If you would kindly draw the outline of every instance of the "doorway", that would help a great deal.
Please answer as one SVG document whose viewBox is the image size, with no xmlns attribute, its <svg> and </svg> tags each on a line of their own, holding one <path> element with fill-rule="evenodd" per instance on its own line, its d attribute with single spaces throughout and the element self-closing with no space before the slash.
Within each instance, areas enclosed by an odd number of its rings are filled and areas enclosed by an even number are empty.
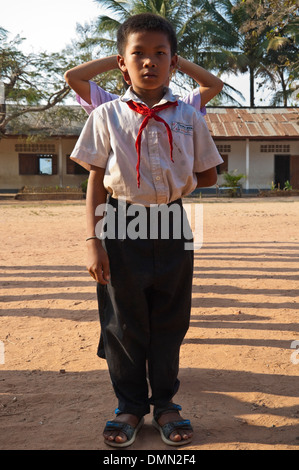
<svg viewBox="0 0 299 470">
<path fill-rule="evenodd" d="M 290 181 L 290 155 L 275 155 L 274 172 L 275 186 L 281 189 L 285 188 L 285 183 L 286 181 Z"/>
</svg>

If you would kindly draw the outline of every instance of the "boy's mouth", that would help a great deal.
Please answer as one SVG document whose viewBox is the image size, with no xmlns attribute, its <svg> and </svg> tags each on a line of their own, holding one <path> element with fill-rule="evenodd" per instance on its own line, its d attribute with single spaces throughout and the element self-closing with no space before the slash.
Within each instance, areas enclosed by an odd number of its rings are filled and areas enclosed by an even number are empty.
<svg viewBox="0 0 299 470">
<path fill-rule="evenodd" d="M 149 73 L 145 73 L 143 76 L 143 78 L 156 78 L 157 76 L 158 75 L 153 73 L 147 72 Z"/>
</svg>

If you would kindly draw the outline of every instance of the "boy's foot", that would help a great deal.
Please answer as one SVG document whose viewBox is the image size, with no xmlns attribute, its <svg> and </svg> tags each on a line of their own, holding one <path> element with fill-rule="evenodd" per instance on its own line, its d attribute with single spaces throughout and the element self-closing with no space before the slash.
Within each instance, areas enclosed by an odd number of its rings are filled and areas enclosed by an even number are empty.
<svg viewBox="0 0 299 470">
<path fill-rule="evenodd" d="M 193 435 L 193 431 L 190 429 L 184 429 L 184 427 L 180 428 L 180 426 L 176 427 L 174 431 L 169 435 L 168 440 L 172 441 L 176 443 L 183 441 L 188 441 L 188 442 L 192 439 Z M 175 422 L 183 420 L 180 415 L 178 411 L 174 411 L 172 412 L 168 412 L 164 414 L 161 415 L 157 421 L 159 425 L 161 428 L 166 424 Z"/>
<path fill-rule="evenodd" d="M 134 442 L 137 432 L 141 426 L 143 422 L 143 418 L 139 419 L 136 415 L 121 413 L 112 421 L 108 421 L 104 430 L 103 435 L 106 443 L 113 446 L 120 447 L 130 445 Z"/>
<path fill-rule="evenodd" d="M 153 426 L 159 431 L 162 439 L 166 444 L 173 446 L 178 446 L 187 444 L 191 442 L 193 435 L 193 430 L 190 421 L 182 418 L 178 412 L 182 409 L 180 405 L 175 404 L 171 402 L 166 407 L 158 408 L 154 408 L 154 417 L 152 421 Z"/>
</svg>

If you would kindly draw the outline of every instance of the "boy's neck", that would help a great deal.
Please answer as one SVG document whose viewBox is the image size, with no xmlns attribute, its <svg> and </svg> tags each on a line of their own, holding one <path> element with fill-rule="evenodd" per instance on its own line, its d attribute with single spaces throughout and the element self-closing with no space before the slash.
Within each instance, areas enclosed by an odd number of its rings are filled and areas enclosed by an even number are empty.
<svg viewBox="0 0 299 470">
<path fill-rule="evenodd" d="M 137 89 L 132 86 L 132 90 L 136 96 L 142 100 L 149 108 L 153 107 L 156 104 L 160 102 L 160 101 L 163 97 L 165 93 L 165 86 L 162 87 L 158 89 L 151 90 L 145 89 Z"/>
</svg>

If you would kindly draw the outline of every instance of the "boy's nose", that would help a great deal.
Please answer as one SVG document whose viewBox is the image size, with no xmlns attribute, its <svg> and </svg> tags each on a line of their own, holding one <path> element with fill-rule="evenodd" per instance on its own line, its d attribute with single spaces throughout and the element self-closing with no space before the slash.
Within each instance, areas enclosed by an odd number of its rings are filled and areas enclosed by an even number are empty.
<svg viewBox="0 0 299 470">
<path fill-rule="evenodd" d="M 156 65 L 154 61 L 151 57 L 146 57 L 148 58 L 145 58 L 143 65 L 145 67 L 155 67 Z"/>
</svg>

